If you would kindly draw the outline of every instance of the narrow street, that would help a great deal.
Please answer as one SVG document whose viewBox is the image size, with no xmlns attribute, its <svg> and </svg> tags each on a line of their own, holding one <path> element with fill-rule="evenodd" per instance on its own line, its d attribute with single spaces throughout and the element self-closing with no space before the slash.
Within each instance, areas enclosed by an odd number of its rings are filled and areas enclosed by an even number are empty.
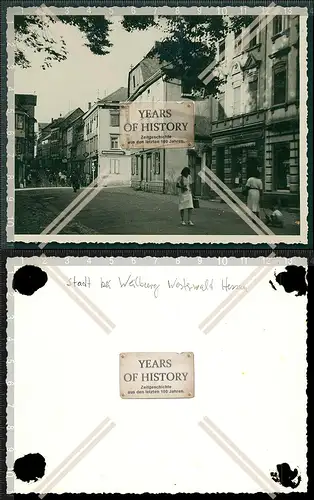
<svg viewBox="0 0 314 500">
<path fill-rule="evenodd" d="M 60 234 L 127 234 L 212 235 L 251 235 L 255 234 L 247 224 L 224 203 L 204 201 L 200 199 L 200 208 L 193 211 L 193 218 L 194 226 L 181 226 L 180 222 L 177 197 L 136 191 L 128 187 L 107 187 L 100 190 L 93 200 L 62 230 Z M 15 196 L 15 234 L 40 234 L 74 199 L 80 193 L 74 193 L 71 188 L 48 188 L 44 189 L 17 190 Z M 296 223 L 298 216 L 288 213 L 289 217 L 283 229 L 271 229 L 277 234 L 299 234 L 299 227 Z"/>
</svg>

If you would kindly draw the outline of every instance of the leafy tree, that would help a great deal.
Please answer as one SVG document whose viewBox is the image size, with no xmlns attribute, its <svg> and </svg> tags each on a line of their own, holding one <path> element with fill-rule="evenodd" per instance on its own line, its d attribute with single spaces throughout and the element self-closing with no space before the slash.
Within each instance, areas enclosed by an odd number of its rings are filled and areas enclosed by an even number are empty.
<svg viewBox="0 0 314 500">
<path fill-rule="evenodd" d="M 15 64 L 23 68 L 29 68 L 31 64 L 25 53 L 25 48 L 29 48 L 34 52 L 44 54 L 44 60 L 42 64 L 42 69 L 46 69 L 52 66 L 52 61 L 62 61 L 67 59 L 68 53 L 64 39 L 60 35 L 59 40 L 54 40 L 50 32 L 50 27 L 58 21 L 78 28 L 82 33 L 86 40 L 85 45 L 90 49 L 93 54 L 100 55 L 105 55 L 109 53 L 109 49 L 112 45 L 109 40 L 110 28 L 111 22 L 103 16 L 54 16 L 25 15 L 21 16 L 14 16 L 15 42 Z"/>
<path fill-rule="evenodd" d="M 204 95 L 215 95 L 219 93 L 219 88 L 224 79 L 221 75 L 215 75 L 205 87 L 198 76 L 209 64 L 215 61 L 217 42 L 224 38 L 230 31 L 239 32 L 241 28 L 249 25 L 253 21 L 253 16 L 236 16 L 232 18 L 225 18 L 221 16 L 161 16 L 157 17 L 143 16 L 125 16 L 122 22 L 123 27 L 128 31 L 143 30 L 153 27 L 160 29 L 164 34 L 162 40 L 156 43 L 148 55 L 158 57 L 162 65 L 162 70 L 167 77 L 181 79 L 184 85 L 196 95 L 202 90 Z"/>
<path fill-rule="evenodd" d="M 127 32 L 144 31 L 152 27 L 159 29 L 162 34 L 162 38 L 150 51 L 148 55 L 158 57 L 161 63 L 164 74 L 170 78 L 180 78 L 186 87 L 191 88 L 196 95 L 201 90 L 205 90 L 205 94 L 216 95 L 223 80 L 221 76 L 214 76 L 209 84 L 205 88 L 198 76 L 209 64 L 215 60 L 217 41 L 223 39 L 229 31 L 238 31 L 241 27 L 246 26 L 253 20 L 252 16 L 236 16 L 228 19 L 221 16 L 131 16 L 123 16 L 122 25 Z M 45 69 L 51 66 L 53 61 L 61 61 L 66 59 L 68 55 L 65 42 L 61 37 L 59 42 L 54 40 L 49 33 L 49 26 L 59 21 L 78 28 L 85 37 L 87 46 L 93 54 L 102 55 L 108 54 L 111 46 L 109 39 L 112 22 L 103 16 L 14 16 L 16 38 L 15 63 L 24 68 L 30 67 L 30 62 L 22 49 L 23 45 L 37 52 L 42 52 L 45 56 L 42 68 Z"/>
</svg>

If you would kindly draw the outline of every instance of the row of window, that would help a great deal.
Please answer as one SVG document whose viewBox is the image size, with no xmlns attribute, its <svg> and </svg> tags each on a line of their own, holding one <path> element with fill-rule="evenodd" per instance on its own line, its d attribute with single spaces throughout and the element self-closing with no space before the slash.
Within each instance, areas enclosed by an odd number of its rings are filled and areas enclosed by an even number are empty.
<svg viewBox="0 0 314 500">
<path fill-rule="evenodd" d="M 252 48 L 256 46 L 260 41 L 259 37 L 260 35 L 260 29 L 259 22 L 256 22 L 252 28 L 240 29 L 235 33 L 234 44 L 234 50 L 237 52 L 243 49 L 243 44 L 246 44 L 245 39 L 248 39 L 247 46 L 248 48 Z M 276 15 L 272 22 L 272 30 L 273 36 L 279 35 L 284 29 L 284 16 L 280 16 Z M 225 58 L 225 40 L 221 40 L 218 45 L 219 47 L 219 58 L 222 62 Z"/>
<path fill-rule="evenodd" d="M 88 135 L 94 131 L 96 131 L 98 127 L 98 114 L 94 116 L 93 116 L 87 121 L 85 126 L 86 130 L 86 135 Z"/>
<path fill-rule="evenodd" d="M 120 174 L 120 160 L 118 159 L 110 159 L 109 169 L 109 173 L 112 174 Z"/>
<path fill-rule="evenodd" d="M 110 110 L 110 127 L 119 127 L 120 123 L 120 117 L 119 110 Z"/>
<path fill-rule="evenodd" d="M 19 114 L 15 113 L 15 128 L 19 130 L 23 130 L 24 128 L 25 119 L 24 115 Z"/>
<path fill-rule="evenodd" d="M 89 119 L 86 123 L 85 126 L 86 135 L 88 135 L 93 132 L 97 130 L 98 126 L 98 114 Z M 120 123 L 120 121 L 119 110 L 114 109 L 116 110 L 110 110 L 110 127 L 119 127 Z"/>
<path fill-rule="evenodd" d="M 98 136 L 96 135 L 90 139 L 86 141 L 86 151 L 87 153 L 91 153 L 97 150 L 98 150 Z M 119 136 L 117 135 L 110 135 L 110 148 L 111 150 L 115 150 L 119 149 Z"/>
<path fill-rule="evenodd" d="M 157 151 L 152 153 L 148 153 L 144 156 L 145 155 L 132 156 L 131 171 L 132 175 L 140 176 L 141 179 L 152 180 L 154 175 L 159 175 L 161 171 L 160 156 L 160 152 Z M 144 159 L 146 160 L 144 163 Z"/>
<path fill-rule="evenodd" d="M 255 80 L 247 82 L 247 91 L 244 95 L 244 90 L 242 85 L 233 88 L 233 115 L 235 116 L 244 113 L 252 112 L 257 110 L 258 100 L 258 94 L 259 74 Z M 272 71 L 272 105 L 286 104 L 288 97 L 288 69 L 287 60 L 282 60 L 273 66 Z M 226 117 L 225 106 L 225 93 L 223 92 L 218 97 L 218 120 L 222 120 Z M 296 98 L 299 98 L 299 63 L 297 57 L 296 72 Z M 241 103 L 245 102 L 245 109 L 241 108 Z"/>
<path fill-rule="evenodd" d="M 86 152 L 90 154 L 91 153 L 97 150 L 98 150 L 98 137 L 96 134 L 95 136 L 88 140 L 86 140 Z"/>
<path fill-rule="evenodd" d="M 272 144 L 272 189 L 280 191 L 289 191 L 291 183 L 290 168 L 290 152 L 291 146 L 290 142 L 281 142 Z M 246 171 L 246 157 L 257 158 L 258 153 L 259 152 L 252 148 L 236 148 L 232 150 L 231 157 L 231 167 L 232 183 L 233 187 L 237 187 L 243 183 L 242 174 L 246 176 L 251 174 Z M 225 167 L 225 147 L 218 147 L 216 151 L 216 172 L 219 177 L 224 179 Z"/>
<path fill-rule="evenodd" d="M 117 135 L 112 135 L 111 133 L 110 138 L 110 149 L 119 149 L 119 136 Z"/>
</svg>

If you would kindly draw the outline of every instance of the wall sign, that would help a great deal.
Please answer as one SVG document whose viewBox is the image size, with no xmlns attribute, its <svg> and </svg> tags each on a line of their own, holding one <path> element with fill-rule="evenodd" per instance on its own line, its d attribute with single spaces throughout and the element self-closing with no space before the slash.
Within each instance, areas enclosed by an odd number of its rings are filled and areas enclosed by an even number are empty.
<svg viewBox="0 0 314 500">
<path fill-rule="evenodd" d="M 140 102 L 136 102 L 125 103 L 121 105 L 120 114 L 120 146 L 124 149 L 179 148 L 194 147 L 194 101 L 189 100 L 179 101 L 152 102 L 146 103 Z"/>
<path fill-rule="evenodd" d="M 158 398 L 194 398 L 194 356 L 193 352 L 173 353 L 165 352 L 167 353 L 120 353 L 120 394 L 121 398 L 126 399 Z"/>
</svg>

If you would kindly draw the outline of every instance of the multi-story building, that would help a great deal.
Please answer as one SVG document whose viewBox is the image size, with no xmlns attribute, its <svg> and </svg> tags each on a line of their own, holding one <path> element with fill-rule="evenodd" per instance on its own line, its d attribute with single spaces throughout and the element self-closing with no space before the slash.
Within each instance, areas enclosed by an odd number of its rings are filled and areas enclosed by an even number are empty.
<svg viewBox="0 0 314 500">
<path fill-rule="evenodd" d="M 25 187 L 27 180 L 34 162 L 35 144 L 35 125 L 36 121 L 35 116 L 35 109 L 37 102 L 37 96 L 29 94 L 15 94 L 15 187 Z"/>
<path fill-rule="evenodd" d="M 121 149 L 119 144 L 120 106 L 127 98 L 127 89 L 122 87 L 117 90 L 103 99 L 99 100 L 92 106 L 89 103 L 89 108 L 83 117 L 84 121 L 85 157 L 85 174 L 91 181 L 99 176 L 106 178 L 107 185 L 130 185 L 131 179 L 131 164 L 129 152 Z"/>
<path fill-rule="evenodd" d="M 210 163 L 210 137 L 211 103 L 210 99 L 195 99 L 195 148 L 190 149 L 186 148 L 166 149 L 155 148 L 142 150 L 132 150 L 132 188 L 141 189 L 148 191 L 164 193 L 176 193 L 176 181 L 183 167 L 189 165 L 194 180 L 195 192 L 199 195 L 205 195 L 207 191 L 206 185 L 203 184 L 198 174 L 203 166 Z M 147 56 L 130 70 L 128 78 L 128 101 L 151 103 L 171 101 L 182 101 L 191 97 L 179 80 L 167 78 L 158 59 Z"/>
<path fill-rule="evenodd" d="M 272 200 L 279 198 L 283 204 L 298 206 L 299 188 L 299 80 L 300 76 L 299 57 L 299 16 L 275 16 L 271 22 L 260 28 L 247 29 L 238 34 L 230 33 L 219 45 L 219 53 L 220 69 L 227 79 L 220 94 L 213 102 L 212 145 L 212 169 L 228 186 L 235 190 L 245 182 L 250 173 L 247 169 L 248 158 L 253 158 L 260 169 L 265 191 L 265 199 Z"/>
<path fill-rule="evenodd" d="M 37 157 L 41 171 L 45 172 L 49 178 L 55 178 L 60 171 L 62 174 L 69 175 L 69 171 L 67 153 L 67 130 L 70 123 L 84 114 L 81 108 L 77 108 L 74 110 L 70 110 L 67 114 L 56 119 L 52 119 L 50 123 L 46 127 L 42 128 L 37 147 Z"/>
<path fill-rule="evenodd" d="M 84 127 L 83 116 L 78 116 L 80 117 L 74 119 L 68 126 L 66 130 L 66 156 L 67 160 L 68 170 L 71 176 L 74 175 L 80 180 L 81 185 L 86 185 L 86 179 L 84 175 L 85 155 Z"/>
</svg>

